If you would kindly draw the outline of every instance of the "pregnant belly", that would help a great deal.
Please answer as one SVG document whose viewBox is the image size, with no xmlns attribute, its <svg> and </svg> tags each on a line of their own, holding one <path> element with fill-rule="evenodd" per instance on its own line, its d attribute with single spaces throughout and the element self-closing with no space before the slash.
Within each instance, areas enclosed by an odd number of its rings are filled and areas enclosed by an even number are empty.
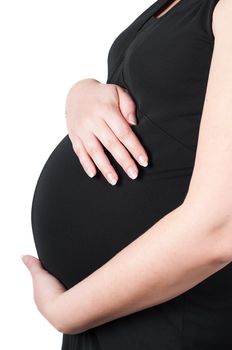
<svg viewBox="0 0 232 350">
<path fill-rule="evenodd" d="M 107 155 L 119 176 L 119 182 L 114 186 L 110 185 L 100 172 L 92 179 L 84 171 L 73 149 L 68 134 L 63 138 L 53 151 L 47 160 L 39 176 L 34 193 L 31 211 L 32 228 L 34 240 L 39 258 L 46 269 L 60 280 L 66 288 L 70 288 L 102 265 L 145 231 L 166 214 L 181 204 L 186 195 L 193 168 L 194 154 L 181 143 L 155 125 L 148 119 L 138 114 L 138 124 L 132 128 L 146 149 L 149 157 L 149 165 L 145 168 L 139 166 L 139 176 L 134 180 L 130 179 L 110 153 L 105 149 Z"/>
</svg>

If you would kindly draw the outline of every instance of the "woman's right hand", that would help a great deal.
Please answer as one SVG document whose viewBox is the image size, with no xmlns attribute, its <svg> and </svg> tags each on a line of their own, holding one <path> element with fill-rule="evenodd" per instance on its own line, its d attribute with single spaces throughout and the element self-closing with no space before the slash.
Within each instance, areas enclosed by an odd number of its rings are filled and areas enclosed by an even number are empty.
<svg viewBox="0 0 232 350">
<path fill-rule="evenodd" d="M 132 156 L 143 166 L 147 166 L 148 158 L 146 151 L 133 131 L 129 123 L 136 125 L 136 105 L 127 90 L 115 84 L 105 84 L 93 79 L 83 79 L 72 86 L 68 93 L 66 100 L 66 123 L 70 139 L 74 150 L 82 166 L 87 174 L 91 177 L 96 176 L 96 169 L 95 164 L 110 184 L 115 185 L 118 179 L 118 175 L 113 167 L 104 151 L 102 144 L 108 150 L 131 178 L 134 179 L 138 176 L 138 169 L 135 161 Z M 132 116 L 132 121 L 129 117 Z"/>
</svg>

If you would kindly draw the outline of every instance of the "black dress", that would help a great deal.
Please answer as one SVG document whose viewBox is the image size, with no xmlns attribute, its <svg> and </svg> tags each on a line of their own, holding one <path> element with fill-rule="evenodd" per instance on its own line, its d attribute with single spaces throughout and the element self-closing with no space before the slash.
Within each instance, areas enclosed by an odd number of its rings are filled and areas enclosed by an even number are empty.
<svg viewBox="0 0 232 350">
<path fill-rule="evenodd" d="M 182 0 L 157 19 L 153 16 L 171 1 L 157 0 L 126 28 L 114 41 L 109 51 L 108 60 L 108 76 L 107 83 L 113 83 L 126 88 L 136 103 L 138 124 L 132 127 L 149 154 L 149 165 L 145 168 L 139 166 L 139 177 L 134 180 L 130 179 L 110 153 L 104 149 L 119 176 L 119 182 L 114 186 L 110 185 L 100 172 L 93 178 L 88 177 L 74 152 L 68 134 L 63 138 L 53 151 L 45 163 L 36 185 L 32 206 L 32 228 L 38 256 L 46 269 L 60 280 L 69 289 L 100 267 L 118 252 L 143 233 L 165 215 L 180 205 L 185 199 L 194 165 L 200 123 L 214 43 L 212 28 L 212 14 L 218 0 Z M 63 334 L 62 350 L 209 350 L 232 350 L 232 263 L 225 267 L 186 292 L 166 302 L 109 322 L 76 335 Z"/>
</svg>

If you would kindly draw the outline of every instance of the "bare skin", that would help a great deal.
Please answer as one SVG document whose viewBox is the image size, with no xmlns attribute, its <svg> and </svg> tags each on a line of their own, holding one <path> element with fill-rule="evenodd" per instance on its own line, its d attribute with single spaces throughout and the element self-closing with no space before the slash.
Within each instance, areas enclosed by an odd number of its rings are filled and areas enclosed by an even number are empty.
<svg viewBox="0 0 232 350">
<path fill-rule="evenodd" d="M 184 0 L 174 0 L 173 2 L 166 7 L 165 6 L 165 10 L 161 12 L 159 10 L 160 14 L 158 16 L 157 14 L 153 16 L 156 18 L 160 18 L 173 7 L 179 2 L 182 1 L 186 1 Z"/>
<path fill-rule="evenodd" d="M 69 135 L 74 150 L 87 174 L 91 177 L 96 174 L 96 165 L 111 185 L 115 185 L 118 179 L 118 176 L 105 153 L 102 144 L 106 147 L 129 176 L 134 180 L 138 174 L 137 160 L 140 165 L 147 166 L 148 162 L 148 157 L 146 151 L 133 131 L 130 124 L 136 124 L 135 105 L 133 100 L 126 89 L 114 84 L 105 84 L 93 79 L 85 79 L 76 83 L 69 91 L 66 101 L 66 118 Z"/>
<path fill-rule="evenodd" d="M 135 159 L 142 166 L 148 165 L 148 156 L 144 148 L 131 128 L 130 125 L 136 124 L 136 105 L 127 90 L 115 84 L 104 84 L 94 79 L 83 79 L 72 86 L 68 93 L 66 101 L 66 125 L 73 148 L 85 172 L 91 177 L 95 176 L 97 167 L 111 185 L 115 185 L 118 180 L 118 176 L 104 151 L 102 144 L 110 152 L 128 175 L 134 180 L 138 175 L 138 169 Z M 175 0 L 170 4 L 156 17 L 160 18 L 181 0 Z"/>
</svg>

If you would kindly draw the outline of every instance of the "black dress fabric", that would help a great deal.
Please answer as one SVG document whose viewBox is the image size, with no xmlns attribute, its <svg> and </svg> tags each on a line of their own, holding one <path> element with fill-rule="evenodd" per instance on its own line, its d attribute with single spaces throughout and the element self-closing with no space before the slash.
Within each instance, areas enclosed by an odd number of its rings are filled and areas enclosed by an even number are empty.
<svg viewBox="0 0 232 350">
<path fill-rule="evenodd" d="M 214 43 L 212 28 L 212 14 L 218 0 L 181 0 L 159 18 L 154 18 L 155 14 L 171 2 L 166 0 L 157 0 L 116 37 L 110 48 L 108 56 L 108 75 L 107 82 L 127 88 L 136 104 L 137 124 L 132 128 L 148 152 L 149 164 L 146 168 L 139 166 L 139 176 L 134 180 L 130 179 L 110 153 L 105 149 L 106 153 L 119 176 L 119 182 L 114 186 L 110 185 L 100 172 L 92 179 L 86 175 L 73 149 L 67 133 L 54 149 L 45 163 L 37 182 L 33 198 L 31 215 L 33 234 L 38 256 L 46 269 L 55 276 L 69 289 L 100 267 L 122 249 L 148 229 L 166 214 L 178 207 L 185 200 L 194 165 L 200 123 Z M 75 335 L 63 334 L 62 350 L 228 350 L 232 349 L 232 263 L 225 267 L 186 292 L 166 302 L 117 319 Z"/>
</svg>

